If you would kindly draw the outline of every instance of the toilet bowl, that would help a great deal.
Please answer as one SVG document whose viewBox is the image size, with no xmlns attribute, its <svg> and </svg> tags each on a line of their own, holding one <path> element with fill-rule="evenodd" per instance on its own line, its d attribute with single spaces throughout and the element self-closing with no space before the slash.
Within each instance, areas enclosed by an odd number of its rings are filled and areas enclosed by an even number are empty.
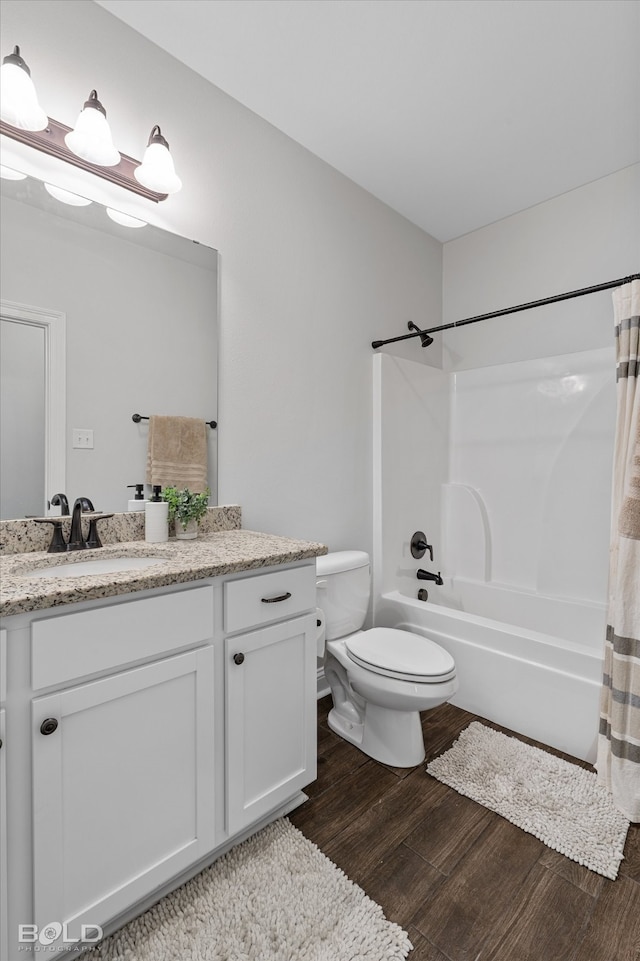
<svg viewBox="0 0 640 961">
<path fill-rule="evenodd" d="M 347 551 L 317 557 L 317 603 L 323 614 L 324 650 L 324 672 L 331 691 L 333 707 L 328 716 L 328 724 L 333 731 L 374 759 L 396 767 L 414 766 L 424 761 L 425 753 L 420 712 L 429 710 L 449 700 L 458 688 L 455 666 L 452 656 L 433 641 L 410 632 L 389 628 L 361 629 L 367 610 L 370 588 L 369 558 L 365 552 Z"/>
</svg>

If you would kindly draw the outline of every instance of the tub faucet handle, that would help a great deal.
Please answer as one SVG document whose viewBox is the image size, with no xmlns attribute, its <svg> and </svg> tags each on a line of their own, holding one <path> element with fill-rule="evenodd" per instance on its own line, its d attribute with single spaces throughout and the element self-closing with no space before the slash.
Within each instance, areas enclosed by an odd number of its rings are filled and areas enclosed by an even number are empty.
<svg viewBox="0 0 640 961">
<path fill-rule="evenodd" d="M 426 535 L 421 531 L 416 531 L 413 535 L 410 543 L 411 553 L 414 558 L 418 559 L 422 558 L 427 550 L 429 551 L 430 559 L 433 563 L 433 546 L 427 543 Z"/>
</svg>

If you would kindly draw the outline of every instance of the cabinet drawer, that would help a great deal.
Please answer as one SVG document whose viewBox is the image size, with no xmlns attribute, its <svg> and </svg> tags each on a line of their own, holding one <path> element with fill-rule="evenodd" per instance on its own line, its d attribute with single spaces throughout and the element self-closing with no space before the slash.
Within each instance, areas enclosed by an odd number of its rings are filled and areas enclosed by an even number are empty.
<svg viewBox="0 0 640 961">
<path fill-rule="evenodd" d="M 316 585 L 315 566 L 309 566 L 258 575 L 224 583 L 224 623 L 226 632 L 231 633 L 295 616 L 316 608 Z"/>
<path fill-rule="evenodd" d="M 139 599 L 36 621 L 32 626 L 31 638 L 32 656 L 32 683 L 35 690 L 70 681 L 99 672 L 122 667 L 128 663 L 198 644 L 213 637 L 214 612 L 213 589 L 210 585 L 178 592 Z"/>
</svg>

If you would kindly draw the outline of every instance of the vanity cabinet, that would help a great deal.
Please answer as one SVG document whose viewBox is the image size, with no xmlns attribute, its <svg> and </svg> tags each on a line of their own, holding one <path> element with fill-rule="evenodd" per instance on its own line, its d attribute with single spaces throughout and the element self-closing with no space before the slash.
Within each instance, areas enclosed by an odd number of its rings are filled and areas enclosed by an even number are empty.
<svg viewBox="0 0 640 961">
<path fill-rule="evenodd" d="M 11 845 L 8 861 L 9 885 L 0 886 L 3 908 L 2 959 L 67 956 L 59 939 L 49 946 L 34 938 L 48 926 L 61 925 L 69 943 L 98 924 L 107 935 L 259 827 L 297 806 L 304 798 L 301 789 L 315 778 L 315 564 L 307 562 L 212 579 L 7 618 L 8 675 L 7 720 L 11 743 L 0 748 L 0 792 L 5 789 L 3 760 L 9 757 L 7 806 L 1 797 L 0 820 L 8 811 Z M 0 871 L 8 849 L 2 836 Z M 22 939 L 18 926 L 27 924 L 29 937 Z M 0 706 L 0 725 L 5 725 L 4 707 Z"/>
</svg>

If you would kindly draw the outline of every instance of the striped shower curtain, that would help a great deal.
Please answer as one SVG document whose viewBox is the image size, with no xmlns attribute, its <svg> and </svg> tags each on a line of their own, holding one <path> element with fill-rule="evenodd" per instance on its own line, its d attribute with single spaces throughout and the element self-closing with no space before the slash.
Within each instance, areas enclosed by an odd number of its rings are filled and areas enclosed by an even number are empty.
<svg viewBox="0 0 640 961">
<path fill-rule="evenodd" d="M 633 822 L 640 821 L 640 385 L 639 351 L 640 281 L 635 280 L 613 291 L 616 350 L 617 415 L 614 457 L 608 611 L 603 682 L 600 705 L 600 723 L 596 766 L 598 779 L 611 791 L 615 805 Z"/>
</svg>

